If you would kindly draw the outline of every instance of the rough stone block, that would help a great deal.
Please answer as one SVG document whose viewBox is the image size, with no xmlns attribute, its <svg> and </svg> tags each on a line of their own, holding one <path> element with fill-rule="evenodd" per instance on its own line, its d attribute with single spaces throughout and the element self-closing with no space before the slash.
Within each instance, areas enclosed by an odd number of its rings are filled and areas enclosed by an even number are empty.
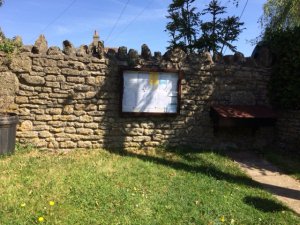
<svg viewBox="0 0 300 225">
<path fill-rule="evenodd" d="M 27 120 L 22 122 L 21 123 L 19 127 L 19 130 L 22 131 L 31 131 L 33 129 L 33 125 L 31 121 Z"/>
<path fill-rule="evenodd" d="M 84 111 L 82 110 L 80 111 L 74 111 L 74 115 L 78 117 L 81 116 L 88 114 Z"/>
<path fill-rule="evenodd" d="M 48 115 L 36 115 L 36 117 L 35 117 L 37 121 L 51 121 L 52 120 L 52 116 Z"/>
<path fill-rule="evenodd" d="M 47 109 L 45 110 L 47 114 L 54 115 L 60 115 L 62 113 L 62 109 L 60 108 L 49 108 L 51 109 Z"/>
<path fill-rule="evenodd" d="M 147 136 L 134 136 L 132 140 L 134 142 L 147 142 L 151 141 L 151 137 Z"/>
<path fill-rule="evenodd" d="M 30 98 L 29 97 L 29 101 L 31 104 L 44 105 L 50 103 L 44 99 Z"/>
<path fill-rule="evenodd" d="M 85 93 L 76 93 L 73 95 L 73 99 L 76 100 L 84 100 L 85 98 Z"/>
<path fill-rule="evenodd" d="M 79 141 L 78 143 L 78 147 L 81 148 L 91 148 L 92 147 L 92 143 L 89 141 Z"/>
<path fill-rule="evenodd" d="M 89 75 L 88 71 L 84 70 L 81 71 L 67 68 L 63 68 L 62 70 L 61 68 L 61 74 L 65 75 L 74 76 L 87 76 Z"/>
<path fill-rule="evenodd" d="M 96 111 L 97 109 L 97 105 L 91 104 L 90 104 L 86 106 L 85 111 Z"/>
<path fill-rule="evenodd" d="M 87 112 L 87 115 L 95 117 L 93 116 L 102 116 L 106 115 L 106 112 L 102 111 L 90 111 L 92 112 Z"/>
<path fill-rule="evenodd" d="M 13 57 L 13 58 L 10 64 L 10 69 L 14 72 L 19 72 L 17 73 L 24 72 L 30 72 L 31 70 L 32 62 L 30 58 L 25 56 L 22 56 L 18 57 Z"/>
<path fill-rule="evenodd" d="M 46 53 L 48 49 L 48 44 L 46 39 L 44 35 L 40 35 L 37 40 L 36 40 L 34 45 L 32 49 L 32 53 L 37 54 L 46 54 Z"/>
<path fill-rule="evenodd" d="M 59 143 L 55 141 L 52 141 L 48 144 L 48 148 L 51 149 L 58 149 L 59 147 Z"/>
<path fill-rule="evenodd" d="M 90 91 L 86 93 L 86 98 L 89 99 L 94 98 L 97 94 L 97 92 L 95 91 Z"/>
<path fill-rule="evenodd" d="M 56 67 L 45 67 L 44 70 L 45 73 L 51 75 L 57 75 L 61 73 L 60 69 Z"/>
<path fill-rule="evenodd" d="M 104 138 L 103 137 L 102 135 L 86 135 L 82 136 L 81 140 L 86 141 L 100 141 Z"/>
<path fill-rule="evenodd" d="M 62 142 L 59 144 L 60 148 L 76 148 L 77 146 L 77 144 L 71 141 L 64 141 L 66 142 Z"/>
<path fill-rule="evenodd" d="M 50 132 L 46 131 L 42 131 L 40 132 L 39 133 L 39 137 L 44 138 L 48 138 L 52 136 L 52 134 Z"/>
<path fill-rule="evenodd" d="M 38 136 L 38 132 L 34 131 L 25 131 L 23 132 L 17 132 L 17 138 L 37 138 Z"/>
<path fill-rule="evenodd" d="M 42 92 L 49 93 L 53 92 L 52 91 L 52 88 L 48 87 L 43 87 L 42 90 Z"/>
<path fill-rule="evenodd" d="M 32 114 L 36 114 L 41 115 L 45 113 L 45 110 L 40 108 L 41 109 L 32 109 L 31 112 Z"/>
<path fill-rule="evenodd" d="M 28 97 L 22 96 L 18 96 L 15 98 L 15 102 L 18 104 L 23 104 L 26 103 L 24 104 L 29 103 L 29 101 Z"/>
<path fill-rule="evenodd" d="M 45 80 L 48 81 L 56 81 L 56 76 L 52 75 L 47 75 L 46 77 L 45 75 Z"/>
<path fill-rule="evenodd" d="M 47 54 L 48 55 L 53 55 L 51 56 L 56 55 L 54 56 L 58 55 L 62 55 L 63 54 L 59 47 L 53 46 L 52 46 L 48 49 Z"/>
<path fill-rule="evenodd" d="M 72 105 L 66 105 L 65 107 L 64 105 L 63 112 L 61 113 L 69 115 L 72 114 L 73 114 L 74 110 L 74 106 Z"/>
<path fill-rule="evenodd" d="M 64 130 L 65 129 L 60 127 L 56 128 L 58 127 L 52 127 L 54 128 L 50 128 L 49 131 L 52 133 L 62 133 Z"/>
<path fill-rule="evenodd" d="M 39 139 L 34 140 L 32 141 L 37 148 L 43 149 L 47 148 L 48 144 L 49 143 L 45 140 Z"/>
<path fill-rule="evenodd" d="M 34 125 L 33 130 L 36 131 L 47 131 L 51 128 L 47 125 L 43 124 L 41 125 Z"/>
<path fill-rule="evenodd" d="M 86 84 L 93 85 L 95 85 L 95 78 L 93 77 L 87 77 L 86 80 Z"/>
<path fill-rule="evenodd" d="M 44 72 L 44 68 L 40 66 L 32 66 L 31 69 L 32 71 L 37 72 Z"/>
<path fill-rule="evenodd" d="M 82 85 L 85 81 L 85 79 L 81 77 L 67 77 L 67 81 L 69 82 L 76 83 L 82 83 Z"/>
<path fill-rule="evenodd" d="M 161 143 L 157 141 L 152 141 L 148 142 L 144 142 L 143 145 L 147 147 L 156 147 L 160 145 Z"/>
<path fill-rule="evenodd" d="M 76 70 L 84 70 L 85 68 L 85 64 L 80 62 L 74 61 L 58 61 L 58 67 L 63 68 L 70 68 Z"/>
<path fill-rule="evenodd" d="M 34 58 L 32 62 L 33 65 L 43 67 L 57 67 L 57 63 L 56 60 L 44 58 Z"/>
<path fill-rule="evenodd" d="M 99 126 L 98 123 L 85 123 L 84 126 L 86 128 L 94 129 L 98 129 Z"/>
<path fill-rule="evenodd" d="M 102 69 L 106 68 L 106 65 L 102 64 L 99 64 L 91 63 L 87 66 L 88 70 L 93 71 L 100 71 Z"/>
<path fill-rule="evenodd" d="M 53 118 L 53 120 L 69 121 L 75 121 L 79 119 L 75 116 L 73 115 L 72 115 L 54 115 Z"/>
<path fill-rule="evenodd" d="M 92 135 L 93 134 L 93 130 L 92 129 L 84 128 L 78 128 L 77 131 L 78 134 L 85 135 Z"/>
<path fill-rule="evenodd" d="M 88 123 L 93 122 L 93 117 L 86 115 L 82 116 L 80 116 L 79 119 L 80 122 L 84 122 Z"/>
<path fill-rule="evenodd" d="M 144 129 L 142 128 L 125 128 L 124 131 L 125 134 L 128 135 L 138 136 L 142 136 L 143 134 Z"/>
<path fill-rule="evenodd" d="M 76 133 L 76 129 L 73 127 L 66 127 L 65 129 L 65 133 L 72 134 Z"/>
<path fill-rule="evenodd" d="M 57 75 L 56 78 L 57 81 L 60 82 L 65 82 L 66 80 L 65 76 L 61 75 Z"/>
<path fill-rule="evenodd" d="M 47 81 L 45 84 L 46 87 L 60 88 L 60 83 L 59 82 L 55 82 Z"/>
<path fill-rule="evenodd" d="M 65 127 L 66 126 L 66 122 L 56 121 L 50 121 L 46 124 L 52 125 L 51 126 L 56 128 L 61 127 Z M 58 115 L 57 117 L 59 117 Z"/>
<path fill-rule="evenodd" d="M 20 76 L 21 80 L 25 81 L 27 84 L 38 85 L 43 85 L 45 83 L 45 79 L 43 77 L 37 76 L 31 76 L 28 74 L 23 74 Z"/>
</svg>

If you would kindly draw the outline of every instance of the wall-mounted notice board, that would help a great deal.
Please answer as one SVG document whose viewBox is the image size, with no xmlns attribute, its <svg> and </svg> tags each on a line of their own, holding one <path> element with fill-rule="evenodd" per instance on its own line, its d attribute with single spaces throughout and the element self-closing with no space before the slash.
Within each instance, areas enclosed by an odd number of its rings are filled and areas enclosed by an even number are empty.
<svg viewBox="0 0 300 225">
<path fill-rule="evenodd" d="M 159 71 L 131 70 L 123 70 L 122 76 L 123 82 L 122 107 L 122 113 L 139 114 L 178 114 L 180 109 L 179 105 L 180 99 L 180 73 L 177 71 L 173 72 L 163 71 L 165 72 Z"/>
</svg>

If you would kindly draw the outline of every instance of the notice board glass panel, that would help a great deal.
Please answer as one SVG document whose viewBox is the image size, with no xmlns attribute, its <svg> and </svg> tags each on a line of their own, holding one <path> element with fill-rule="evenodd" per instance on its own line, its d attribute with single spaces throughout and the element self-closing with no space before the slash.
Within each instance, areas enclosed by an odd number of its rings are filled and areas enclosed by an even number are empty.
<svg viewBox="0 0 300 225">
<path fill-rule="evenodd" d="M 137 71 L 123 70 L 123 85 L 122 108 L 122 113 L 151 113 L 170 114 L 174 114 L 178 113 L 179 109 L 178 105 L 179 105 L 179 72 L 161 72 Z"/>
</svg>

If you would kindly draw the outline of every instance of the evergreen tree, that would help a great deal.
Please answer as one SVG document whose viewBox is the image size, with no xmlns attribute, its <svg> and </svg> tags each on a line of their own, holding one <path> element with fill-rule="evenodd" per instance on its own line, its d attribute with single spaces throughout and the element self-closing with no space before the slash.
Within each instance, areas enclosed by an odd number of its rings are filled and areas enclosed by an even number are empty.
<svg viewBox="0 0 300 225">
<path fill-rule="evenodd" d="M 176 47 L 182 47 L 185 51 L 190 52 L 194 51 L 194 46 L 197 35 L 197 28 L 199 24 L 199 13 L 196 13 L 196 8 L 192 5 L 195 0 L 174 0 L 169 6 L 168 13 L 170 14 L 166 17 L 171 20 L 166 27 L 166 31 L 168 31 L 171 38 L 170 43 L 169 49 Z"/>
<path fill-rule="evenodd" d="M 205 22 L 200 25 L 202 33 L 202 35 L 197 42 L 197 47 L 202 50 L 209 51 L 217 52 L 219 48 L 218 43 L 220 40 L 219 32 L 222 28 L 222 19 L 217 16 L 225 13 L 225 7 L 221 7 L 216 0 L 212 0 L 208 6 L 208 8 L 205 8 L 201 14 L 201 15 L 205 15 L 208 14 L 212 15 L 212 20 L 208 22 Z"/>
<path fill-rule="evenodd" d="M 226 13 L 226 7 L 220 5 L 219 0 L 211 0 L 210 4 L 201 13 L 197 12 L 197 8 L 193 4 L 196 0 L 174 0 L 169 6 L 168 14 L 167 18 L 171 20 L 166 27 L 166 31 L 168 31 L 171 37 L 169 49 L 176 47 L 180 47 L 187 52 L 204 51 L 209 51 L 215 53 L 222 53 L 225 46 L 229 48 L 230 50 L 235 51 L 236 47 L 231 43 L 236 40 L 243 29 L 241 28 L 243 24 L 238 17 L 232 16 L 225 18 L 221 17 Z M 212 17 L 211 21 L 204 22 L 200 20 L 200 17 L 205 15 L 211 15 Z M 239 0 L 229 0 L 237 5 Z"/>
<path fill-rule="evenodd" d="M 196 45 L 199 50 L 213 52 L 214 54 L 218 53 L 222 53 L 225 46 L 229 48 L 232 51 L 236 51 L 236 47 L 231 43 L 236 40 L 237 40 L 239 35 L 242 31 L 241 26 L 245 23 L 239 22 L 239 17 L 232 16 L 225 18 L 221 18 L 220 15 L 226 14 L 226 7 L 220 6 L 220 3 L 216 0 L 212 0 L 208 6 L 208 7 L 203 10 L 202 15 L 211 15 L 212 20 L 207 22 L 203 22 L 200 27 L 201 27 L 202 35 L 197 41 Z"/>
</svg>

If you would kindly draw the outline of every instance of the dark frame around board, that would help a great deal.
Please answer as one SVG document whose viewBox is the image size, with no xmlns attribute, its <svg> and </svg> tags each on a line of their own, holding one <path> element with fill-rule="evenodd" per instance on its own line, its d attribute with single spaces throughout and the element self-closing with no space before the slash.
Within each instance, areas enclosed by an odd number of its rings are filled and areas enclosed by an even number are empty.
<svg viewBox="0 0 300 225">
<path fill-rule="evenodd" d="M 172 117 L 176 116 L 180 114 L 181 102 L 181 81 L 184 75 L 182 70 L 169 69 L 151 68 L 136 68 L 126 67 L 122 67 L 119 69 L 120 81 L 120 91 L 119 112 L 121 117 L 148 117 L 152 116 L 159 117 Z M 124 84 L 124 80 L 123 75 L 124 71 L 145 72 L 153 72 L 170 73 L 174 73 L 178 74 L 177 91 L 177 111 L 174 113 L 154 112 L 123 112 L 123 102 Z"/>
</svg>

